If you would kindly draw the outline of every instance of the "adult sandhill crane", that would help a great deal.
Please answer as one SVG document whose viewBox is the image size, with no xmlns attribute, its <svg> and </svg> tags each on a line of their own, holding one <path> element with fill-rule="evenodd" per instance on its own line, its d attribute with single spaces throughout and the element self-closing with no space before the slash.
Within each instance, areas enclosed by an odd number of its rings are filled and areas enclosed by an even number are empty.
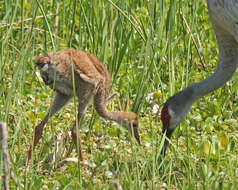
<svg viewBox="0 0 238 190">
<path fill-rule="evenodd" d="M 74 93 L 73 88 L 73 82 L 75 85 L 75 89 L 78 100 L 78 126 L 80 126 L 80 121 L 92 97 L 94 98 L 94 106 L 98 114 L 103 118 L 114 121 L 126 128 L 130 133 L 134 135 L 139 144 L 140 140 L 138 130 L 138 123 L 136 114 L 132 112 L 116 111 L 110 111 L 106 108 L 109 98 L 108 98 L 111 81 L 110 75 L 104 65 L 95 57 L 89 53 L 78 50 L 69 49 L 62 51 L 49 53 L 43 56 L 36 57 L 36 65 L 40 70 L 41 76 L 46 85 L 50 86 L 56 93 L 52 104 L 50 110 L 43 120 L 36 126 L 35 130 L 33 148 L 37 145 L 42 135 L 43 129 L 49 118 L 62 108 L 72 97 Z M 72 137 L 75 145 L 77 148 L 77 139 L 76 122 L 72 129 Z M 80 155 L 81 160 L 83 161 L 80 134 L 78 138 Z M 28 161 L 30 160 L 32 147 L 28 152 Z"/>
<path fill-rule="evenodd" d="M 163 153 L 165 154 L 167 149 L 168 141 L 176 127 L 182 122 L 189 111 L 193 103 L 198 99 L 222 86 L 231 78 L 233 74 L 236 70 L 238 63 L 238 0 L 207 0 L 208 9 L 210 16 L 211 21 L 213 25 L 217 40 L 219 52 L 219 61 L 216 69 L 214 73 L 210 76 L 204 80 L 197 83 L 191 85 L 169 98 L 163 107 L 161 113 L 161 118 L 163 125 L 163 133 L 165 133 L 167 138 L 166 138 L 163 149 Z"/>
</svg>

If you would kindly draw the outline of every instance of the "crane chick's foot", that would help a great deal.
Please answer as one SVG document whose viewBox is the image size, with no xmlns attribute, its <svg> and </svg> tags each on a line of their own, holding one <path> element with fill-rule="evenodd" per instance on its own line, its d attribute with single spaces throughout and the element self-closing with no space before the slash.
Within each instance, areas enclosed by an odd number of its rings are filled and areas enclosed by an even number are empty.
<svg viewBox="0 0 238 190">
<path fill-rule="evenodd" d="M 43 131 L 44 125 L 45 125 L 45 121 L 43 119 L 43 122 L 42 122 L 35 127 L 34 138 L 33 147 L 31 146 L 28 151 L 27 156 L 27 166 L 29 162 L 31 160 L 32 152 L 32 151 L 37 144 L 38 144 L 40 139 L 41 139 Z"/>
<path fill-rule="evenodd" d="M 31 160 L 32 152 L 32 147 L 30 147 L 27 153 L 27 158 L 26 165 L 28 165 L 30 160 Z"/>
<path fill-rule="evenodd" d="M 77 152 L 77 147 L 79 147 L 80 159 L 82 162 L 83 160 L 83 156 L 81 142 L 80 130 L 79 128 L 78 137 L 78 142 L 77 139 L 77 135 L 76 126 L 74 126 L 71 130 L 72 137 L 75 147 L 75 148 Z"/>
</svg>

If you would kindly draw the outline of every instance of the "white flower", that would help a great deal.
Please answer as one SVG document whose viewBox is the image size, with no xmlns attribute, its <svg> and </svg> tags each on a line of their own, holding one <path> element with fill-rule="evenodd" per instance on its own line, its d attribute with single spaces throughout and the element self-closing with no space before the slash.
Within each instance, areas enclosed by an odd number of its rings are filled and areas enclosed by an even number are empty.
<svg viewBox="0 0 238 190">
<path fill-rule="evenodd" d="M 147 95 L 146 100 L 148 103 L 152 103 L 153 98 L 153 94 L 155 93 L 151 93 Z"/>
<path fill-rule="evenodd" d="M 156 114 L 159 110 L 159 106 L 160 105 L 157 104 L 153 105 L 152 112 L 154 114 Z"/>
</svg>

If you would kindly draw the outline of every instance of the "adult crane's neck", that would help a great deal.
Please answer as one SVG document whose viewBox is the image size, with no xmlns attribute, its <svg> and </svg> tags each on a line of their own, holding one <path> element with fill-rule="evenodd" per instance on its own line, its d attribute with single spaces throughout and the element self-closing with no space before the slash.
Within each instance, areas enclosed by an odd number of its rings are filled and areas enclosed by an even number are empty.
<svg viewBox="0 0 238 190">
<path fill-rule="evenodd" d="M 193 90 L 194 99 L 197 99 L 217 89 L 225 84 L 232 76 L 234 72 L 235 72 L 238 65 L 238 46 L 237 42 L 233 39 L 234 41 L 227 40 L 223 41 L 222 42 L 219 38 L 218 40 L 219 48 L 219 62 L 217 66 L 216 70 L 211 76 L 204 80 L 200 82 L 194 84 L 190 86 Z"/>
</svg>

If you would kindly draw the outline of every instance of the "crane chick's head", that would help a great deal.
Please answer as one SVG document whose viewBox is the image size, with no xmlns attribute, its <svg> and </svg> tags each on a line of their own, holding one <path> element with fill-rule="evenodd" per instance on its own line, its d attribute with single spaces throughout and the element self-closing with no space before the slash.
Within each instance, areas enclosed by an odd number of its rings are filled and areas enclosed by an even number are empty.
<svg viewBox="0 0 238 190">
<path fill-rule="evenodd" d="M 121 120 L 121 124 L 132 134 L 133 134 L 139 144 L 140 144 L 140 138 L 138 130 L 138 122 L 137 115 L 133 112 L 124 112 L 123 114 L 123 118 Z"/>
</svg>

